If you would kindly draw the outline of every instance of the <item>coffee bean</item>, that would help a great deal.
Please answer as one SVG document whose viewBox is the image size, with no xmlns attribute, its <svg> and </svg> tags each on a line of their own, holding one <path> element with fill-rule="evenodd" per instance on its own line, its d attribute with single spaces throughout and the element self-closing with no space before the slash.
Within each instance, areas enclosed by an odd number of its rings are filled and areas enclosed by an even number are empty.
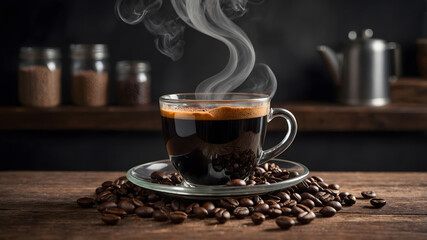
<svg viewBox="0 0 427 240">
<path fill-rule="evenodd" d="M 317 176 L 312 176 L 313 179 L 317 182 L 324 182 L 324 181 L 321 177 Z"/>
<path fill-rule="evenodd" d="M 245 207 L 249 207 L 254 206 L 254 202 L 249 198 L 242 198 L 241 200 L 240 198 L 239 205 Z"/>
<path fill-rule="evenodd" d="M 80 198 L 77 200 L 77 204 L 81 207 L 84 208 L 88 208 L 92 207 L 95 203 L 95 200 L 93 198 L 83 197 L 84 198 Z"/>
<path fill-rule="evenodd" d="M 260 212 L 254 212 L 251 216 L 252 222 L 256 225 L 258 225 L 262 224 L 265 220 L 265 215 Z"/>
<path fill-rule="evenodd" d="M 110 225 L 116 225 L 120 222 L 121 218 L 122 217 L 112 214 L 103 214 L 101 218 L 101 219 L 105 224 Z"/>
<path fill-rule="evenodd" d="M 291 218 L 286 216 L 281 216 L 276 219 L 276 224 L 282 229 L 286 230 L 290 228 L 295 225 L 295 221 Z"/>
<path fill-rule="evenodd" d="M 320 211 L 320 214 L 324 217 L 331 217 L 335 215 L 336 211 L 336 209 L 331 206 L 327 206 L 323 207 Z"/>
<path fill-rule="evenodd" d="M 207 210 L 205 208 L 201 207 L 193 207 L 193 212 L 195 216 L 196 217 L 200 219 L 205 219 L 209 214 Z"/>
<path fill-rule="evenodd" d="M 311 209 L 313 209 L 315 206 L 314 200 L 313 202 L 311 199 L 303 199 L 305 200 L 301 201 L 301 205 L 302 204 L 306 206 Z"/>
<path fill-rule="evenodd" d="M 291 208 L 297 204 L 298 203 L 294 200 L 288 200 L 284 202 L 283 205 L 284 207 L 288 207 Z"/>
<path fill-rule="evenodd" d="M 302 198 L 300 195 L 301 194 L 296 193 L 292 193 L 290 197 L 292 198 L 290 199 L 292 199 L 298 202 L 298 203 L 301 202 Z"/>
<path fill-rule="evenodd" d="M 180 211 L 184 210 L 185 212 L 185 206 L 183 202 L 178 199 L 173 199 L 171 202 L 171 209 L 174 211 Z"/>
<path fill-rule="evenodd" d="M 371 205 L 376 208 L 381 208 L 386 205 L 386 201 L 385 199 L 373 198 L 370 201 Z"/>
<path fill-rule="evenodd" d="M 193 208 L 195 207 L 199 207 L 199 203 L 194 202 L 192 203 L 186 207 L 185 212 L 188 214 L 192 214 L 193 212 Z"/>
<path fill-rule="evenodd" d="M 282 207 L 281 209 L 283 217 L 284 216 L 290 216 L 292 213 L 292 209 L 287 207 Z"/>
<path fill-rule="evenodd" d="M 97 189 L 96 187 L 95 194 L 97 195 L 102 192 L 106 190 L 105 189 L 104 187 L 98 187 Z"/>
<path fill-rule="evenodd" d="M 228 210 L 232 210 L 231 211 L 238 206 L 239 206 L 239 201 L 236 200 L 236 199 L 228 197 L 227 197 L 220 199 L 220 205 Z"/>
<path fill-rule="evenodd" d="M 314 185 L 310 185 L 308 189 L 307 188 L 307 192 L 308 192 L 312 194 L 317 194 L 315 193 L 319 192 L 319 187 L 318 187 Z"/>
<path fill-rule="evenodd" d="M 276 194 L 276 196 L 277 196 L 282 200 L 280 201 L 284 202 L 291 199 L 291 196 L 290 198 L 289 194 L 286 193 L 282 191 Z"/>
<path fill-rule="evenodd" d="M 272 219 L 276 218 L 282 215 L 282 213 L 281 209 L 271 208 L 268 211 L 268 216 Z"/>
<path fill-rule="evenodd" d="M 269 205 L 265 203 L 263 203 L 256 205 L 254 208 L 254 212 L 260 212 L 264 214 L 268 214 L 269 206 Z"/>
<path fill-rule="evenodd" d="M 253 197 L 253 201 L 254 205 L 258 205 L 259 204 L 264 203 L 263 199 L 259 196 L 258 195 Z"/>
<path fill-rule="evenodd" d="M 356 197 L 354 195 L 350 194 L 346 196 L 343 199 L 343 200 L 347 206 L 351 206 L 355 204 L 356 202 Z"/>
<path fill-rule="evenodd" d="M 160 210 L 155 210 L 153 213 L 153 217 L 155 221 L 166 221 L 168 220 L 168 216 L 167 212 L 162 209 L 158 209 Z"/>
<path fill-rule="evenodd" d="M 128 181 L 129 180 L 125 177 L 127 176 L 122 176 L 116 179 L 115 180 L 113 183 L 113 185 L 122 185 Z"/>
<path fill-rule="evenodd" d="M 218 211 L 215 215 L 216 220 L 220 223 L 224 223 L 228 220 L 230 219 L 230 214 L 226 209 L 222 209 Z"/>
<path fill-rule="evenodd" d="M 289 178 L 293 178 L 299 176 L 299 173 L 296 171 L 290 171 L 289 174 Z"/>
<path fill-rule="evenodd" d="M 245 186 L 246 184 L 246 182 L 244 180 L 240 179 L 233 179 L 229 181 L 225 184 L 228 186 Z"/>
<path fill-rule="evenodd" d="M 175 224 L 179 224 L 183 222 L 187 219 L 187 214 L 185 212 L 179 211 L 173 211 L 175 212 L 171 212 L 169 215 L 171 222 Z"/>
<path fill-rule="evenodd" d="M 362 197 L 366 199 L 375 198 L 377 196 L 375 192 L 373 191 L 364 191 L 360 193 L 362 194 L 360 195 L 364 196 Z"/>
<path fill-rule="evenodd" d="M 337 184 L 330 184 L 329 183 L 328 188 L 334 190 L 339 190 L 340 188 L 341 187 Z"/>
<path fill-rule="evenodd" d="M 253 186 L 257 183 L 253 180 L 250 180 L 246 181 L 246 186 Z"/>
<path fill-rule="evenodd" d="M 148 202 L 155 202 L 160 200 L 160 196 L 155 193 L 152 192 L 148 194 L 147 199 Z"/>
<path fill-rule="evenodd" d="M 153 171 L 155 172 L 152 172 L 150 176 L 152 178 L 150 179 L 158 180 L 162 180 L 166 178 L 168 176 L 162 172 L 157 171 Z"/>
<path fill-rule="evenodd" d="M 123 217 L 127 214 L 125 210 L 115 207 L 111 208 L 106 208 L 104 211 L 105 214 L 113 214 L 118 216 Z"/>
<path fill-rule="evenodd" d="M 124 200 L 120 201 L 117 205 L 119 209 L 120 208 L 126 211 L 127 214 L 131 214 L 134 213 L 135 209 L 135 206 L 131 203 L 129 201 Z"/>
<path fill-rule="evenodd" d="M 347 192 L 340 192 L 338 196 L 343 200 L 345 196 L 347 196 L 351 194 Z"/>
<path fill-rule="evenodd" d="M 307 212 L 311 211 L 311 209 L 305 205 L 301 204 L 298 204 L 294 207 L 298 207 Z"/>
<path fill-rule="evenodd" d="M 331 193 L 325 191 L 321 191 L 315 194 L 316 199 L 317 197 L 323 204 L 327 204 L 326 203 L 335 199 L 335 195 L 334 197 Z"/>
<path fill-rule="evenodd" d="M 327 183 L 323 182 L 318 182 L 318 186 L 319 186 L 324 189 L 328 188 L 329 185 Z"/>
<path fill-rule="evenodd" d="M 97 195 L 97 201 L 103 203 L 101 202 L 111 201 L 115 201 L 115 197 L 114 196 L 111 192 L 112 191 L 106 190 L 102 192 Z"/>
<path fill-rule="evenodd" d="M 298 206 L 295 206 L 291 208 L 291 213 L 293 216 L 297 216 L 301 213 L 307 212 L 305 208 L 302 208 Z"/>
<path fill-rule="evenodd" d="M 152 217 L 154 210 L 153 208 L 145 206 L 141 207 L 136 208 L 135 212 L 137 216 L 144 218 L 148 218 Z"/>
<path fill-rule="evenodd" d="M 331 201 L 327 203 L 326 206 L 330 206 L 334 208 L 336 211 L 340 211 L 342 208 L 342 206 L 340 202 L 338 201 Z"/>
<path fill-rule="evenodd" d="M 103 211 L 104 213 L 105 209 L 110 208 L 116 208 L 117 206 L 116 202 L 110 201 L 106 201 L 108 202 L 104 202 L 98 206 L 97 210 L 102 213 Z"/>
<path fill-rule="evenodd" d="M 155 209 L 159 209 L 166 206 L 165 202 L 160 200 L 161 201 L 157 201 L 152 204 L 152 207 Z"/>
<path fill-rule="evenodd" d="M 102 183 L 102 187 L 106 187 L 104 188 L 109 187 L 113 185 L 113 182 L 111 181 L 106 181 Z"/>
<path fill-rule="evenodd" d="M 306 212 L 300 213 L 297 217 L 298 222 L 300 222 L 302 224 L 307 224 L 311 222 L 315 217 L 316 219 L 316 216 L 314 212 L 310 211 L 311 212 Z"/>
<path fill-rule="evenodd" d="M 248 213 L 250 213 L 248 208 L 246 207 L 236 207 L 233 212 L 233 215 L 238 219 L 242 219 L 247 216 L 250 214 Z"/>
<path fill-rule="evenodd" d="M 134 198 L 131 198 L 132 205 L 133 204 L 136 206 L 134 207 L 139 207 L 144 206 L 143 202 L 142 201 L 138 199 L 133 197 Z"/>
</svg>

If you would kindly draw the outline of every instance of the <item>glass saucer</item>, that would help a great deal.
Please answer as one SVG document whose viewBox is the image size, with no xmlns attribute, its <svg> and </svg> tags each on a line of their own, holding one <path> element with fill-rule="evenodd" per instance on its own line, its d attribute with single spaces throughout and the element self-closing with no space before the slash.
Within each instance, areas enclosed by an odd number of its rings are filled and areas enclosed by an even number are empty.
<svg viewBox="0 0 427 240">
<path fill-rule="evenodd" d="M 156 183 L 152 183 L 150 176 L 153 171 L 160 171 L 168 174 L 176 171 L 169 159 L 150 162 L 136 166 L 127 171 L 127 177 L 131 182 L 138 186 L 165 194 L 176 196 L 183 198 L 198 199 L 212 199 L 226 197 L 241 197 L 255 195 L 260 195 L 286 188 L 297 184 L 307 177 L 309 173 L 308 168 L 302 164 L 287 160 L 277 159 L 272 159 L 267 162 L 274 163 L 281 168 L 285 168 L 289 171 L 295 171 L 299 173 L 299 176 L 290 179 L 275 183 L 250 186 L 234 186 L 232 187 L 224 185 L 192 185 L 182 184 L 173 186 Z"/>
</svg>

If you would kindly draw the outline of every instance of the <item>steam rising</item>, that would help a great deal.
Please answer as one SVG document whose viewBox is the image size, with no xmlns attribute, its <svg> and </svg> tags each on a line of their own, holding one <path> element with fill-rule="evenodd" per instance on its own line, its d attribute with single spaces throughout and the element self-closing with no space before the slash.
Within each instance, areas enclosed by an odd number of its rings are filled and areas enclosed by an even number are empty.
<svg viewBox="0 0 427 240">
<path fill-rule="evenodd" d="M 182 57 L 184 45 L 183 36 L 185 28 L 185 24 L 224 43 L 229 48 L 229 59 L 224 69 L 215 75 L 201 82 L 196 89 L 196 93 L 215 93 L 216 98 L 221 98 L 221 93 L 234 92 L 263 93 L 273 97 L 277 86 L 276 79 L 270 68 L 264 64 L 255 64 L 255 52 L 252 43 L 242 29 L 230 20 L 242 16 L 246 11 L 247 0 L 170 0 L 174 12 L 164 4 L 162 0 L 116 0 L 116 12 L 123 21 L 130 24 L 136 24 L 142 21 L 147 29 L 156 36 L 155 43 L 158 50 L 175 61 Z"/>
</svg>

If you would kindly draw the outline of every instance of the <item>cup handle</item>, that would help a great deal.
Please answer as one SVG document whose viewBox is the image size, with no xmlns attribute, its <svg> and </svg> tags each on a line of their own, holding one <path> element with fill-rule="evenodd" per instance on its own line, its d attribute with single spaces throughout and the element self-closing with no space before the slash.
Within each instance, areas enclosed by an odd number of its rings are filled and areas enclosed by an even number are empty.
<svg viewBox="0 0 427 240">
<path fill-rule="evenodd" d="M 276 157 L 282 153 L 290 146 L 294 139 L 296 135 L 297 131 L 297 122 L 294 116 L 290 111 L 280 108 L 272 108 L 267 118 L 267 123 L 268 123 L 277 117 L 283 117 L 286 121 L 288 126 L 288 130 L 285 137 L 282 140 L 282 141 L 275 146 L 267 150 L 263 150 L 258 164 L 262 164 L 268 160 Z"/>
</svg>

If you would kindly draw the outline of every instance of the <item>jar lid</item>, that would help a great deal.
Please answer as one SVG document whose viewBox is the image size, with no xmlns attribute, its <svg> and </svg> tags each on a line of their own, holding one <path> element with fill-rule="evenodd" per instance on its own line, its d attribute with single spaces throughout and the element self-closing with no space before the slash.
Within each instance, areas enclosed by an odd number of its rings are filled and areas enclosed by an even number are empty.
<svg viewBox="0 0 427 240">
<path fill-rule="evenodd" d="M 38 47 L 21 47 L 20 49 L 20 53 L 19 55 L 21 59 L 57 59 L 61 57 L 60 49 L 58 48 Z"/>
<path fill-rule="evenodd" d="M 103 59 L 108 57 L 108 50 L 107 45 L 103 44 L 71 44 L 70 47 L 71 54 L 71 58 L 88 58 L 99 59 Z"/>
<path fill-rule="evenodd" d="M 149 62 L 145 61 L 119 61 L 118 63 L 117 61 L 116 68 L 117 72 L 131 72 L 129 71 L 136 72 L 145 72 L 150 71 L 151 67 Z"/>
</svg>

